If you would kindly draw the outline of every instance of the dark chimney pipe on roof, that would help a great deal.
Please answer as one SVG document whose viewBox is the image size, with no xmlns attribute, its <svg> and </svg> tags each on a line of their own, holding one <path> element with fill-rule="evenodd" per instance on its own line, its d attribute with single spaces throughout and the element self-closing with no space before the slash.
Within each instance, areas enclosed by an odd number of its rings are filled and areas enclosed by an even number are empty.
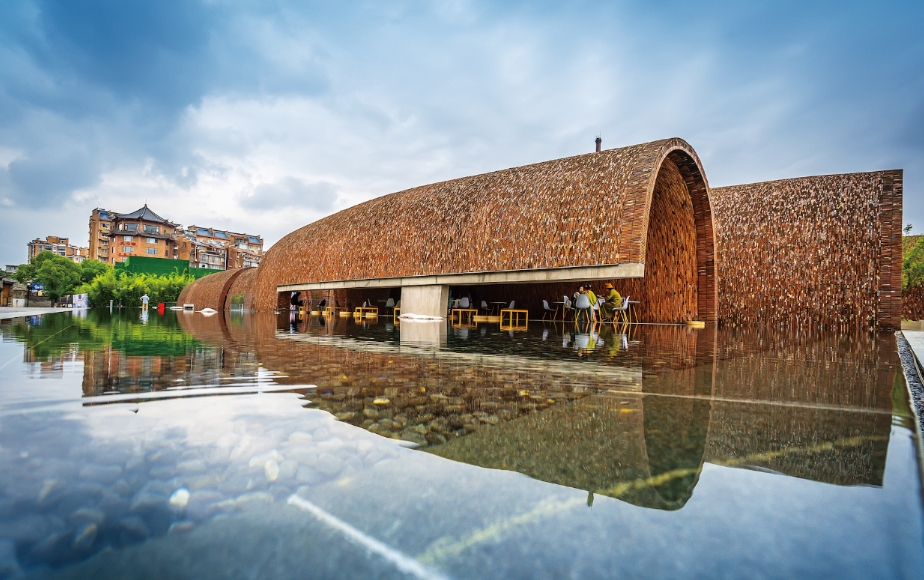
<svg viewBox="0 0 924 580">
<path fill-rule="evenodd" d="M 596 152 L 600 152 L 601 150 L 602 142 L 602 138 L 598 136 L 595 140 L 596 148 Z"/>
</svg>

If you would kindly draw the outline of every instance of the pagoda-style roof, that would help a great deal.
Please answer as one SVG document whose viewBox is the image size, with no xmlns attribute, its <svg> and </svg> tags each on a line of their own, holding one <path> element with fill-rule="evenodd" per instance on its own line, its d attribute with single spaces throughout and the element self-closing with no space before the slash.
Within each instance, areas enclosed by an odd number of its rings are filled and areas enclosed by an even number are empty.
<svg viewBox="0 0 924 580">
<path fill-rule="evenodd" d="M 130 213 L 124 214 L 113 212 L 111 212 L 115 218 L 123 220 L 141 220 L 149 222 L 161 223 L 173 226 L 178 225 L 160 216 L 154 212 L 145 204 L 143 207 Z"/>
</svg>

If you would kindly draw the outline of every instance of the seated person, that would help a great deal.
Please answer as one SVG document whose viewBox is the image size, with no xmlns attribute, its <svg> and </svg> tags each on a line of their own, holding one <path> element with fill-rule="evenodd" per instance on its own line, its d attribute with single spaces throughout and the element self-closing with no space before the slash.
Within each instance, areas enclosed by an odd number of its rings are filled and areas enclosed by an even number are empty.
<svg viewBox="0 0 924 580">
<path fill-rule="evenodd" d="M 593 318 L 595 322 L 597 319 L 596 304 L 597 306 L 598 300 L 596 294 L 592 291 L 592 287 L 590 283 L 584 285 L 585 291 L 587 294 L 591 304 Z"/>
<path fill-rule="evenodd" d="M 600 308 L 602 314 L 605 319 L 612 319 L 616 309 L 621 308 L 622 304 L 622 298 L 619 292 L 614 287 L 612 283 L 607 283 L 605 287 L 608 293 L 604 302 Z"/>
<path fill-rule="evenodd" d="M 589 298 L 592 305 L 597 303 L 597 298 L 596 294 L 592 291 L 592 287 L 590 283 L 588 283 L 583 286 Z"/>
<path fill-rule="evenodd" d="M 575 317 L 578 322 L 584 320 L 589 322 L 593 319 L 592 304 L 588 295 L 585 291 L 583 286 L 581 286 L 576 294 L 573 302 L 573 306 L 575 310 Z"/>
</svg>

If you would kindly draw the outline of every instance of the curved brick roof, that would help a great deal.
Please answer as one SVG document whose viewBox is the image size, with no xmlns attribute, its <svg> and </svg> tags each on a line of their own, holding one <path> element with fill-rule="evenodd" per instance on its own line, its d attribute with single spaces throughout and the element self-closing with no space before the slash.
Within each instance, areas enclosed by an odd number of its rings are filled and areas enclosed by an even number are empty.
<svg viewBox="0 0 924 580">
<path fill-rule="evenodd" d="M 177 300 L 177 304 L 194 304 L 196 309 L 211 308 L 215 310 L 223 310 L 228 306 L 227 298 L 236 282 L 246 275 L 252 275 L 255 269 L 251 268 L 245 268 L 221 271 L 206 276 L 187 285 L 181 292 Z"/>
<path fill-rule="evenodd" d="M 697 219 L 697 254 L 700 259 L 701 290 L 714 295 L 713 232 L 708 186 L 700 161 L 691 146 L 681 139 L 675 138 L 561 159 L 418 187 L 373 199 L 307 225 L 285 236 L 267 252 L 255 279 L 255 309 L 268 310 L 276 306 L 276 287 L 281 284 L 473 272 L 485 272 L 645 262 L 649 210 L 658 171 L 666 158 L 676 163 L 690 192 Z"/>
</svg>

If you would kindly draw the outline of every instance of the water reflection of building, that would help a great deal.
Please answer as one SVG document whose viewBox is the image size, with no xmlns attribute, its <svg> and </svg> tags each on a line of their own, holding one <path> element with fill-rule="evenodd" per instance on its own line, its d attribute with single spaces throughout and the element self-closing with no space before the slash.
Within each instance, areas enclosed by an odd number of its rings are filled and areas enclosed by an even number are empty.
<svg viewBox="0 0 924 580">
<path fill-rule="evenodd" d="M 249 378 L 256 377 L 258 364 L 254 358 L 245 355 L 228 358 L 222 349 L 200 348 L 191 351 L 184 356 L 129 356 L 115 348 L 84 353 L 84 367 L 83 390 L 85 396 L 94 396 L 109 392 L 123 393 L 157 391 L 180 386 L 210 386 L 226 384 L 235 377 Z"/>
<path fill-rule="evenodd" d="M 348 422 L 385 436 L 411 440 L 444 457 L 486 467 L 515 470 L 543 480 L 613 496 L 648 507 L 679 510 L 691 496 L 704 461 L 769 471 L 841 485 L 881 485 L 890 428 L 892 383 L 898 369 L 892 338 L 853 337 L 848 342 L 828 335 L 758 335 L 756 331 L 692 331 L 683 327 L 642 327 L 635 330 L 630 351 L 598 352 L 593 362 L 505 352 L 496 343 L 451 342 L 446 350 L 408 348 L 389 336 L 383 319 L 377 341 L 362 335 L 370 330 L 345 319 L 304 319 L 297 321 L 257 315 L 235 319 L 222 316 L 181 318 L 181 323 L 200 340 L 221 345 L 226 353 L 255 353 L 260 365 L 287 374 L 276 382 L 318 385 L 311 402 Z"/>
</svg>

